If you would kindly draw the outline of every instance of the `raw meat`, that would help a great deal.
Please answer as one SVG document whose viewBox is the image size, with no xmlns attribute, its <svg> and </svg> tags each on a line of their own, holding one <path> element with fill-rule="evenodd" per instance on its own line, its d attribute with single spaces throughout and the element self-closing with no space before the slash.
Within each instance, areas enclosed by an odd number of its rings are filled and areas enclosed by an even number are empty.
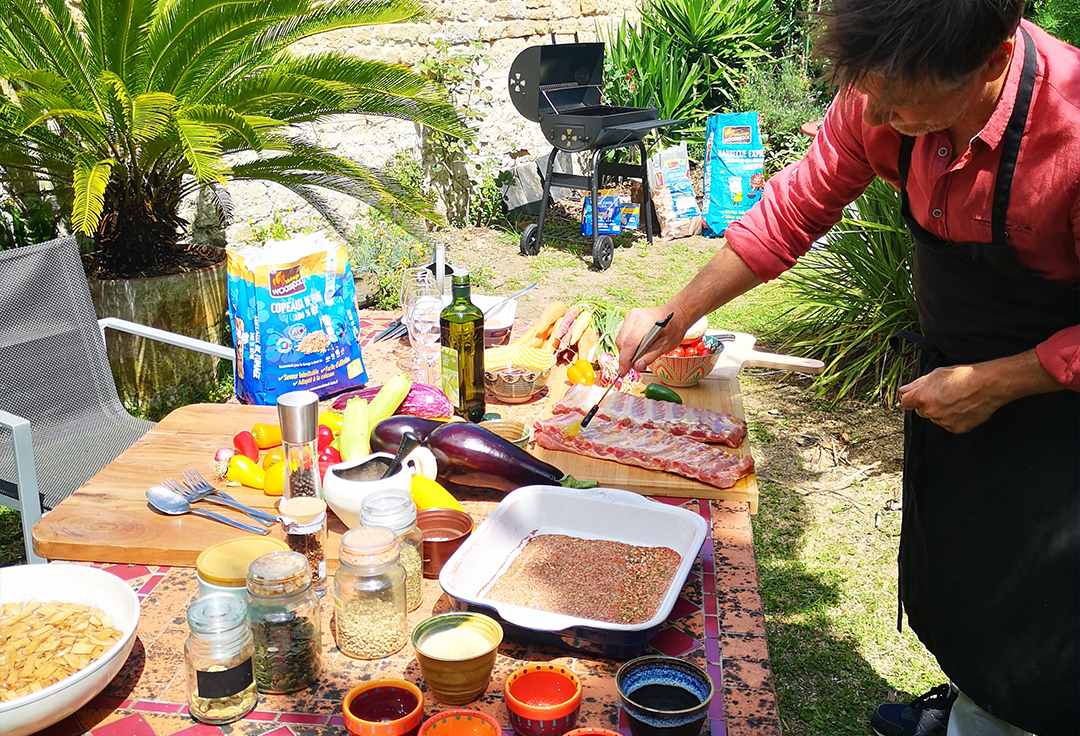
<svg viewBox="0 0 1080 736">
<path fill-rule="evenodd" d="M 676 436 L 665 431 L 635 425 L 623 426 L 596 419 L 573 438 L 564 438 L 563 431 L 580 418 L 576 411 L 535 422 L 533 435 L 542 447 L 640 467 L 650 470 L 664 471 L 695 479 L 720 488 L 728 488 L 753 470 L 754 462 L 749 455 L 743 457 L 713 445 L 705 444 L 684 436 Z"/>
<path fill-rule="evenodd" d="M 638 426 L 662 430 L 672 435 L 689 437 L 702 442 L 726 444 L 731 447 L 738 447 L 746 435 L 746 423 L 728 414 L 620 393 L 612 392 L 601 405 L 596 418 L 620 426 Z M 604 389 L 594 386 L 574 385 L 552 409 L 555 415 L 569 413 L 586 414 L 602 395 Z"/>
</svg>

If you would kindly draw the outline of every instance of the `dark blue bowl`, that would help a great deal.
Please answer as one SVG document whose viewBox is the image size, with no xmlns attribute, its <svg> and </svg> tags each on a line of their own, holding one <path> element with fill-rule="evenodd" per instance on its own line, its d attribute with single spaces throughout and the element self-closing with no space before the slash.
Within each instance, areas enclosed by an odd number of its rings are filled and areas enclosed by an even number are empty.
<svg viewBox="0 0 1080 736">
<path fill-rule="evenodd" d="M 706 720 L 714 688 L 711 678 L 703 669 L 681 659 L 659 656 L 644 656 L 625 663 L 618 671 L 616 681 L 621 706 L 627 716 L 632 736 L 697 736 Z"/>
</svg>

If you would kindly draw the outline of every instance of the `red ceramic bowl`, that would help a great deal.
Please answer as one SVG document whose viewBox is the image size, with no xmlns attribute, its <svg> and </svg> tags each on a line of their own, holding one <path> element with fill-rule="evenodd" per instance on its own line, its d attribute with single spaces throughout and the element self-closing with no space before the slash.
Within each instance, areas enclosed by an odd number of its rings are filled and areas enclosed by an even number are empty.
<svg viewBox="0 0 1080 736">
<path fill-rule="evenodd" d="M 502 736 L 502 729 L 498 722 L 488 714 L 476 710 L 466 709 L 454 709 L 439 712 L 424 722 L 420 728 L 419 736 Z"/>
<path fill-rule="evenodd" d="M 404 680 L 392 679 L 377 679 L 362 683 L 350 690 L 343 702 L 344 719 L 348 731 L 357 736 L 416 736 L 423 719 L 423 694 L 415 684 Z"/>
<path fill-rule="evenodd" d="M 465 512 L 454 509 L 440 509 L 435 508 L 422 510 L 417 513 L 417 525 L 423 533 L 423 575 L 427 578 L 438 578 L 443 565 L 470 535 L 474 525 L 471 516 Z"/>
<path fill-rule="evenodd" d="M 563 736 L 622 736 L 618 732 L 603 728 L 595 727 L 581 727 L 568 732 Z"/>
<path fill-rule="evenodd" d="M 582 696 L 582 687 L 579 678 L 568 668 L 548 663 L 526 665 L 512 673 L 504 683 L 504 700 L 510 713 L 511 726 L 522 736 L 561 736 L 575 727 Z"/>
</svg>

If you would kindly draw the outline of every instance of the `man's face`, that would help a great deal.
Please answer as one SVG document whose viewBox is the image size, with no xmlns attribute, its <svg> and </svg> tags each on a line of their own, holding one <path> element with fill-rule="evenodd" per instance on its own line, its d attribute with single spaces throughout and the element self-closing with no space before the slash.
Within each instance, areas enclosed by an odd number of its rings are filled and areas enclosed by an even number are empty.
<svg viewBox="0 0 1080 736">
<path fill-rule="evenodd" d="M 871 75 L 855 88 L 868 96 L 868 101 L 862 116 L 865 124 L 874 127 L 888 124 L 903 135 L 918 136 L 947 129 L 966 115 L 973 100 L 978 97 L 982 86 L 973 82 L 947 86 L 927 82 L 916 85 L 889 83 L 879 75 Z"/>
</svg>

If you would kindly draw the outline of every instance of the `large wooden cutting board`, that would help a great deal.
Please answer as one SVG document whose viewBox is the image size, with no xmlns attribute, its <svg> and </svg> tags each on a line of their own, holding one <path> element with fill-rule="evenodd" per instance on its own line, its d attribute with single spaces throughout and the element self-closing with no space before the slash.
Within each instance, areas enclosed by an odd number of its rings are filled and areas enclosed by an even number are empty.
<svg viewBox="0 0 1080 736">
<path fill-rule="evenodd" d="M 544 448 L 536 445 L 531 452 L 578 479 L 596 481 L 602 486 L 634 491 L 643 495 L 742 501 L 748 502 L 751 514 L 756 514 L 758 506 L 758 489 L 755 475 L 751 474 L 741 479 L 731 488 L 723 489 L 671 473 L 661 472 Z M 735 374 L 725 377 L 709 377 L 693 387 L 676 389 L 687 406 L 706 408 L 745 418 L 740 388 Z M 550 407 L 563 397 L 571 385 L 565 378 L 565 368 L 559 367 L 553 372 L 549 382 L 549 401 L 545 417 L 551 417 Z M 731 451 L 743 456 L 750 454 L 749 442 L 745 438 L 740 447 Z M 646 374 L 642 379 L 649 382 L 658 380 L 654 375 Z"/>
</svg>

